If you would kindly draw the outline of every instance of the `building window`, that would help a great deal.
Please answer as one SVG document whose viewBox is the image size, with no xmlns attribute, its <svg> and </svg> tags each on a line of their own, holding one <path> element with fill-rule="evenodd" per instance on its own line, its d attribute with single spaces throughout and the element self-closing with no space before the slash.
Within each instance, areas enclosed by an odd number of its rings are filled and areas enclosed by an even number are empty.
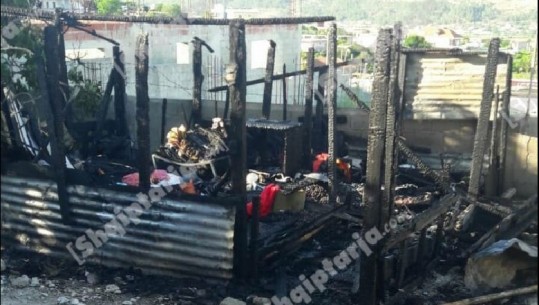
<svg viewBox="0 0 539 305">
<path fill-rule="evenodd" d="M 52 2 L 53 9 L 54 8 L 56 8 L 55 2 Z"/>
<path fill-rule="evenodd" d="M 47 0 L 46 5 L 47 10 L 49 7 L 49 2 Z"/>
</svg>

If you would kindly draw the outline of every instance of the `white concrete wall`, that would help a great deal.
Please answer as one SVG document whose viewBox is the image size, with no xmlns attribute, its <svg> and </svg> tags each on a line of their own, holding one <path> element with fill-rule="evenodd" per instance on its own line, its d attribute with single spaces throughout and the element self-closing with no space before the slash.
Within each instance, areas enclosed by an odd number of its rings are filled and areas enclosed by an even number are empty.
<svg viewBox="0 0 539 305">
<path fill-rule="evenodd" d="M 144 32 L 149 33 L 149 92 L 150 98 L 191 99 L 193 81 L 191 60 L 186 64 L 177 64 L 177 43 L 188 43 L 196 36 L 206 41 L 216 52 L 210 56 L 208 51 L 203 51 L 203 73 L 205 77 L 203 92 L 203 99 L 222 98 L 218 95 L 212 95 L 206 92 L 206 88 L 223 84 L 224 69 L 229 60 L 229 41 L 228 26 L 176 25 L 111 22 L 89 22 L 90 28 L 95 29 L 98 34 L 113 39 L 118 42 L 125 55 L 125 63 L 127 75 L 127 86 L 126 91 L 129 96 L 135 96 L 135 51 L 137 35 Z M 281 73 L 284 62 L 287 67 L 287 71 L 293 71 L 299 68 L 299 58 L 301 47 L 301 28 L 297 25 L 274 25 L 270 26 L 246 26 L 247 66 L 247 80 L 264 77 L 264 68 L 251 69 L 251 56 L 261 56 L 265 57 L 267 53 L 253 50 L 251 45 L 253 41 L 273 39 L 276 43 L 275 74 Z M 82 32 L 71 29 L 65 34 L 66 48 L 104 48 L 112 64 L 112 44 Z M 248 89 L 247 102 L 261 102 L 263 86 L 253 86 Z M 206 69 L 210 61 L 214 68 L 213 78 Z M 189 57 L 193 47 L 189 43 Z"/>
</svg>

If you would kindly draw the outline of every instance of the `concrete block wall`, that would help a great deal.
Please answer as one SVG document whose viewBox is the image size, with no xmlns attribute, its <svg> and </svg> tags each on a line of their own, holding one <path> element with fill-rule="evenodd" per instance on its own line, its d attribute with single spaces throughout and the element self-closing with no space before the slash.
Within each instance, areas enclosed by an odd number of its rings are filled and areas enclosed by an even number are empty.
<svg viewBox="0 0 539 305">
<path fill-rule="evenodd" d="M 98 34 L 115 40 L 120 43 L 120 47 L 124 54 L 124 61 L 126 69 L 127 82 L 126 93 L 131 96 L 135 96 L 135 52 L 137 35 L 144 32 L 149 34 L 149 93 L 152 98 L 191 99 L 193 81 L 191 60 L 192 46 L 190 42 L 195 36 L 206 41 L 216 52 L 210 56 L 212 64 L 216 62 L 220 65 L 214 69 L 221 75 L 215 78 L 219 81 L 224 73 L 225 66 L 229 61 L 229 26 L 185 25 L 151 24 L 113 22 L 85 22 L 90 30 L 95 30 Z M 301 30 L 300 25 L 268 25 L 262 26 L 246 25 L 247 66 L 247 80 L 264 77 L 265 68 L 251 69 L 251 56 L 266 56 L 266 54 L 258 54 L 259 50 L 253 49 L 252 42 L 262 40 L 272 40 L 276 41 L 275 74 L 281 73 L 283 64 L 287 64 L 287 70 L 292 71 L 297 70 L 300 52 Z M 112 66 L 112 44 L 80 31 L 70 29 L 65 35 L 65 44 L 67 49 L 82 49 L 103 48 L 111 64 L 110 68 L 103 69 L 107 76 Z M 177 43 L 187 43 L 189 47 L 189 64 L 177 64 Z M 249 89 L 247 100 L 251 102 L 261 102 L 263 86 L 257 86 Z M 208 64 L 210 53 L 203 49 L 203 65 Z M 209 83 L 207 74 L 203 90 L 203 98 L 208 98 L 206 91 Z"/>
</svg>

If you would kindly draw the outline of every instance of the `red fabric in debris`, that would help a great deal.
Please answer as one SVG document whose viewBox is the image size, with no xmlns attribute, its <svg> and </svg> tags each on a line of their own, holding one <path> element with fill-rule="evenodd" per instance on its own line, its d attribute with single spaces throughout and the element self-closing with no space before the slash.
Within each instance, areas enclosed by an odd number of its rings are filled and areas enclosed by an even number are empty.
<svg viewBox="0 0 539 305">
<path fill-rule="evenodd" d="M 314 161 L 313 162 L 313 172 L 318 172 L 319 170 L 321 165 L 328 160 L 329 156 L 329 154 L 325 153 L 321 153 L 316 156 Z"/>
<path fill-rule="evenodd" d="M 168 179 L 168 174 L 166 170 L 157 169 L 152 172 L 150 179 L 151 182 L 155 184 Z M 126 175 L 122 178 L 122 182 L 128 185 L 133 186 L 138 186 L 139 184 L 139 174 L 140 173 L 136 172 L 131 174 Z"/>
<path fill-rule="evenodd" d="M 260 198 L 260 202 L 259 215 L 261 218 L 266 216 L 270 214 L 272 210 L 274 202 L 276 195 L 280 190 L 279 185 L 275 184 L 268 184 L 261 193 Z M 252 214 L 252 202 L 248 202 L 246 208 L 249 218 Z"/>
</svg>

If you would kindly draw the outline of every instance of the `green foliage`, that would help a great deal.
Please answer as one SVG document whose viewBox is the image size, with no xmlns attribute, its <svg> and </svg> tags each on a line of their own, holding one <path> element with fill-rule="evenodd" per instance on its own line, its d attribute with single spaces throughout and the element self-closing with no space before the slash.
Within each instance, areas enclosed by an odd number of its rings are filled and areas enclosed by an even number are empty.
<svg viewBox="0 0 539 305">
<path fill-rule="evenodd" d="M 74 97 L 72 106 L 73 114 L 78 121 L 91 120 L 95 118 L 102 98 L 102 90 L 100 82 L 96 83 L 84 79 L 82 74 L 76 66 L 68 71 L 68 79 L 72 85 L 71 88 L 71 96 Z"/>
<path fill-rule="evenodd" d="M 4 37 L 6 44 L 2 46 L 1 69 L 2 81 L 9 85 L 15 92 L 25 92 L 37 90 L 38 86 L 36 75 L 36 56 L 43 56 L 42 50 L 39 54 L 35 54 L 36 50 L 42 49 L 42 38 L 41 31 L 38 27 L 23 23 L 14 21 L 11 25 L 3 21 L 2 24 L 2 29 L 7 26 L 15 26 L 19 31 L 11 39 Z"/>
<path fill-rule="evenodd" d="M 161 7 L 160 11 L 164 13 L 165 15 L 175 17 L 173 16 L 177 16 L 181 14 L 181 9 L 180 5 L 176 4 L 165 4 Z"/>
<path fill-rule="evenodd" d="M 512 71 L 515 73 L 529 73 L 531 69 L 531 53 L 527 51 L 521 51 L 517 53 L 516 53 L 513 58 L 513 62 Z"/>
<path fill-rule="evenodd" d="M 99 14 L 112 14 L 119 13 L 121 10 L 121 0 L 96 0 L 96 4 L 97 10 Z"/>
<path fill-rule="evenodd" d="M 501 39 L 500 43 L 500 47 L 504 49 L 509 48 L 511 44 L 510 41 L 511 40 L 505 39 Z"/>
<path fill-rule="evenodd" d="M 416 35 L 411 35 L 406 37 L 403 43 L 404 46 L 410 48 L 428 48 L 432 47 L 432 45 L 426 41 L 424 37 Z"/>
<path fill-rule="evenodd" d="M 9 6 L 26 8 L 33 7 L 35 3 L 35 0 L 3 0 L 2 3 L 3 6 Z"/>
</svg>

